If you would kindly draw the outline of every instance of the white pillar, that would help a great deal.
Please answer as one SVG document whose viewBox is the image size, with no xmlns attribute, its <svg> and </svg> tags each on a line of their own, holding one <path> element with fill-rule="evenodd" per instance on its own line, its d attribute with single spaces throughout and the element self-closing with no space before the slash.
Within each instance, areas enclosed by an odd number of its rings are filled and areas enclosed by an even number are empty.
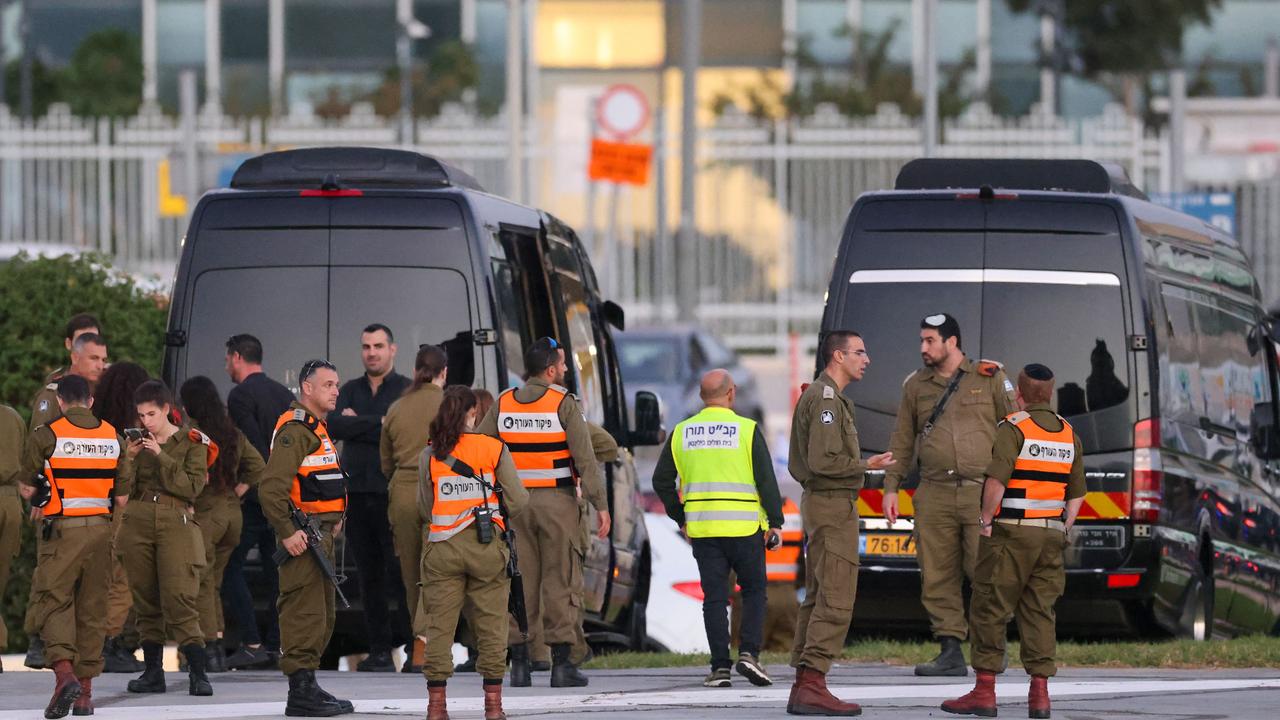
<svg viewBox="0 0 1280 720">
<path fill-rule="evenodd" d="M 157 41 L 157 13 L 156 0 L 142 0 L 142 38 L 143 74 L 143 104 L 156 103 L 158 96 Z"/>
<path fill-rule="evenodd" d="M 505 63 L 506 75 L 505 95 L 508 124 L 508 158 L 509 198 L 516 202 L 523 202 L 524 189 L 523 154 L 523 74 L 524 64 L 522 34 L 523 28 L 523 3 L 519 0 L 507 0 L 507 43 Z"/>
<path fill-rule="evenodd" d="M 459 10 L 460 12 L 460 38 L 464 43 L 469 45 L 475 43 L 477 36 L 476 5 L 476 0 L 460 0 Z"/>
<path fill-rule="evenodd" d="M 285 61 L 285 0 L 269 0 L 268 9 L 268 77 L 271 115 L 280 116 L 287 112 L 284 83 Z"/>
<path fill-rule="evenodd" d="M 782 0 L 783 60 L 784 80 L 789 86 L 794 84 L 797 80 L 798 64 L 796 58 L 796 52 L 798 45 L 798 16 L 797 0 Z"/>
<path fill-rule="evenodd" d="M 1264 70 L 1264 97 L 1275 98 L 1280 96 L 1280 46 L 1275 35 L 1268 37 L 1265 53 Z"/>
<path fill-rule="evenodd" d="M 1056 74 L 1054 68 L 1046 66 L 1041 68 L 1040 75 L 1040 100 L 1043 112 L 1052 115 L 1057 115 Z M 1040 31 L 1041 57 L 1047 61 L 1051 59 L 1055 52 L 1055 45 L 1056 23 L 1054 17 L 1048 13 L 1041 14 Z"/>
<path fill-rule="evenodd" d="M 220 109 L 222 98 L 221 73 L 222 56 L 221 47 L 221 0 L 205 0 L 205 74 L 206 96 L 205 102 L 207 107 Z"/>
<path fill-rule="evenodd" d="M 974 82 L 975 89 L 979 95 L 985 98 L 990 89 L 992 74 L 992 0 L 977 0 L 976 9 L 977 16 L 976 23 L 976 49 L 975 56 L 976 62 Z"/>
<path fill-rule="evenodd" d="M 924 74 L 924 129 L 923 148 L 925 157 L 933 157 L 936 153 L 938 138 L 938 101 L 937 20 L 938 0 L 923 0 L 923 8 Z"/>
<path fill-rule="evenodd" d="M 1186 71 L 1180 66 L 1170 71 L 1169 80 L 1170 111 L 1169 126 L 1170 150 L 1170 190 L 1175 193 L 1184 191 L 1186 132 L 1185 127 L 1186 105 Z"/>
<path fill-rule="evenodd" d="M 851 31 L 851 38 L 852 46 L 855 56 L 861 50 L 860 43 L 860 35 L 863 24 L 863 5 L 862 0 L 846 0 L 846 22 Z"/>
<path fill-rule="evenodd" d="M 925 64 L 924 18 L 924 0 L 911 0 L 911 46 L 912 80 L 913 90 L 917 93 L 923 93 L 926 80 L 924 68 Z"/>
</svg>

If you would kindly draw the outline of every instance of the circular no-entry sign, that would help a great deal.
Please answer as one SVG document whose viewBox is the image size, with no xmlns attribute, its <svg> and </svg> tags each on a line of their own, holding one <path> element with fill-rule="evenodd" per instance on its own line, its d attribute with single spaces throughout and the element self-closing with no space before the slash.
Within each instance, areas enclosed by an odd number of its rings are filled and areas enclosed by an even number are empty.
<svg viewBox="0 0 1280 720">
<path fill-rule="evenodd" d="M 598 101 L 596 111 L 597 122 L 601 129 L 620 140 L 624 140 L 638 134 L 649 123 L 650 111 L 648 102 L 644 94 L 637 87 L 627 84 L 616 84 L 608 87 Z"/>
</svg>

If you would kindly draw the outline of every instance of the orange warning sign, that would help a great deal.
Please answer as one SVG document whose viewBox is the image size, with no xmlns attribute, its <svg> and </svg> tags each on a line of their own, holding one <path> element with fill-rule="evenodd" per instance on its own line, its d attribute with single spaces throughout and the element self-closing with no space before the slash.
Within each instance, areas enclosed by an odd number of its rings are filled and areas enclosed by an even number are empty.
<svg viewBox="0 0 1280 720">
<path fill-rule="evenodd" d="M 589 169 L 589 176 L 592 180 L 643 185 L 647 183 L 648 172 L 653 146 L 642 144 L 619 143 L 596 139 L 592 141 Z"/>
</svg>

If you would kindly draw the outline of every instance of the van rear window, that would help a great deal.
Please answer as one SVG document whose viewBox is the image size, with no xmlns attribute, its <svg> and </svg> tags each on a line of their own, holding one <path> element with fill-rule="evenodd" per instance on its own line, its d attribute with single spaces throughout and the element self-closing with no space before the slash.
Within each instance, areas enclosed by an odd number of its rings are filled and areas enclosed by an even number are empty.
<svg viewBox="0 0 1280 720">
<path fill-rule="evenodd" d="M 850 388 L 859 406 L 895 416 L 901 397 L 901 380 L 920 366 L 919 321 L 928 314 L 950 312 L 960 323 L 963 349 L 970 358 L 990 358 L 1004 363 L 1012 381 L 1023 365 L 1037 361 L 1053 368 L 1057 383 L 1056 409 L 1076 425 L 1089 452 L 1105 451 L 1129 443 L 1129 433 L 1094 432 L 1096 424 L 1127 424 L 1131 381 L 1120 278 L 1107 272 L 1039 271 L 990 268 L 939 270 L 865 270 L 853 272 L 842 316 L 846 325 L 864 335 L 872 361 L 866 380 Z"/>
</svg>

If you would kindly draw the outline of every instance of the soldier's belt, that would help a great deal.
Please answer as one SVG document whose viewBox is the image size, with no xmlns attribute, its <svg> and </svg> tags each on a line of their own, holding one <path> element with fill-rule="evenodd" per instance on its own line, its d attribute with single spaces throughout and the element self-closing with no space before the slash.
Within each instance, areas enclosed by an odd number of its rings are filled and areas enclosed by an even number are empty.
<svg viewBox="0 0 1280 720">
<path fill-rule="evenodd" d="M 17 485 L 4 485 L 0 487 L 0 496 L 19 496 Z"/>
<path fill-rule="evenodd" d="M 90 527 L 100 525 L 110 525 L 112 521 L 110 515 L 96 515 L 94 516 L 72 517 L 54 516 L 44 519 L 56 522 L 57 529 L 65 529 L 79 527 Z"/>
<path fill-rule="evenodd" d="M 922 477 L 922 482 L 931 482 L 953 484 L 973 483 L 978 484 L 984 484 L 985 478 L 967 478 L 953 472 L 947 474 L 926 477 Z"/>
<path fill-rule="evenodd" d="M 133 498 L 134 501 L 149 502 L 158 505 L 184 510 L 192 507 L 192 503 L 176 497 L 162 493 L 148 492 Z"/>
<path fill-rule="evenodd" d="M 1007 525 L 1041 527 L 1057 530 L 1061 532 L 1065 532 L 1065 524 L 1062 520 L 1050 518 L 1002 518 L 996 517 L 993 522 Z"/>
</svg>

